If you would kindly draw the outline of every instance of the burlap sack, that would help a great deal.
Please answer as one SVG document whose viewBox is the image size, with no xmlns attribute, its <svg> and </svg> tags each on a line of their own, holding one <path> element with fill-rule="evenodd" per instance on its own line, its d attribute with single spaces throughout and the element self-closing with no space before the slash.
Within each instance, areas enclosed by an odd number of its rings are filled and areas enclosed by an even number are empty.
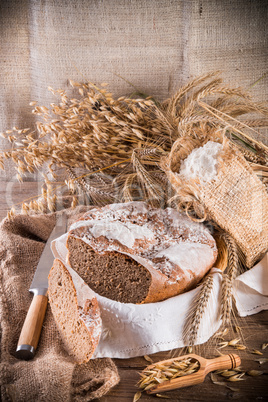
<svg viewBox="0 0 268 402">
<path fill-rule="evenodd" d="M 118 372 L 111 359 L 96 359 L 82 365 L 76 365 L 65 351 L 60 338 L 49 305 L 46 314 L 38 348 L 34 359 L 28 362 L 18 360 L 15 356 L 16 346 L 23 323 L 31 301 L 32 297 L 28 290 L 34 273 L 45 243 L 55 223 L 55 214 L 38 216 L 28 216 L 18 215 L 11 221 L 3 220 L 0 225 L 0 243 L 1 273 L 0 280 L 1 350 L 0 377 L 1 397 L 3 401 L 47 401 L 89 401 L 104 395 L 115 385 L 119 382 Z M 73 213 L 69 212 L 70 219 Z"/>
<path fill-rule="evenodd" d="M 168 177 L 181 202 L 193 208 L 199 217 L 213 221 L 234 238 L 242 252 L 245 264 L 249 269 L 264 255 L 268 248 L 268 198 L 265 186 L 253 171 L 243 156 L 229 141 L 225 141 L 218 170 L 217 179 L 203 185 L 193 180 L 186 181 L 179 176 L 180 167 L 181 161 L 187 157 L 194 148 L 204 145 L 196 140 L 184 137 L 176 141 L 168 159 L 164 163 Z"/>
<path fill-rule="evenodd" d="M 264 254 L 268 248 L 268 199 L 266 189 L 260 180 L 250 167 L 242 155 L 237 151 L 231 159 L 222 165 L 218 177 L 218 182 L 211 182 L 205 187 L 201 193 L 201 202 L 206 208 L 209 217 L 215 221 L 222 228 L 230 234 L 236 241 L 245 257 L 245 264 L 250 269 Z"/>
</svg>

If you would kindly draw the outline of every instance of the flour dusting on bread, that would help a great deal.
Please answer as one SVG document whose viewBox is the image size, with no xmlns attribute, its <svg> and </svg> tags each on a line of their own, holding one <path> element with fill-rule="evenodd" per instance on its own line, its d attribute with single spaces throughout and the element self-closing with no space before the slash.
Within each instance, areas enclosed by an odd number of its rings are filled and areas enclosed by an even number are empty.
<svg viewBox="0 0 268 402">
<path fill-rule="evenodd" d="M 217 256 L 217 250 L 215 241 L 205 226 L 192 221 L 185 215 L 171 208 L 161 209 L 154 208 L 143 202 L 132 202 L 121 204 L 114 204 L 99 208 L 92 209 L 70 228 L 67 243 L 69 263 L 96 292 L 122 302 L 144 302 L 157 301 L 185 291 L 193 287 L 213 265 Z M 133 286 L 141 287 L 139 277 L 146 279 L 147 289 L 142 296 L 128 299 L 127 294 L 130 290 L 131 285 L 125 286 L 129 276 Z M 150 272 L 151 281 L 145 273 L 144 266 Z M 116 264 L 122 267 L 121 271 L 116 268 Z M 140 293 L 137 288 L 136 293 Z"/>
</svg>

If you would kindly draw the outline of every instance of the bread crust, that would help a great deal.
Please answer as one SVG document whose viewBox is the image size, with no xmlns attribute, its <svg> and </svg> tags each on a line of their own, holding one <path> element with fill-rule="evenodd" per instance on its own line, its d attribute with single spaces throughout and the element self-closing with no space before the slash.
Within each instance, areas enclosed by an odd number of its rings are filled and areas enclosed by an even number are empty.
<svg viewBox="0 0 268 402">
<path fill-rule="evenodd" d="M 129 257 L 146 268 L 150 275 L 150 284 L 146 295 L 140 303 L 148 303 L 161 301 L 189 290 L 195 287 L 213 265 L 217 257 L 217 253 L 216 242 L 206 229 L 202 226 L 192 222 L 188 222 L 186 217 L 181 217 L 182 223 L 180 229 L 181 233 L 172 226 L 172 209 L 157 210 L 148 206 L 144 203 L 138 203 L 137 209 L 135 203 L 128 203 L 126 204 L 118 204 L 118 208 L 113 205 L 109 211 L 109 206 L 102 208 L 96 208 L 90 211 L 79 219 L 80 224 L 78 228 L 74 229 L 69 232 L 66 245 L 68 250 L 68 263 L 79 273 L 79 267 L 72 266 L 72 251 L 70 246 L 72 239 L 76 239 L 83 248 L 83 243 L 90 247 L 99 256 L 106 256 L 110 252 L 111 259 L 116 255 L 120 258 L 123 254 Z M 178 244 L 188 245 L 193 244 L 193 247 L 202 247 L 210 253 L 209 257 L 205 263 L 200 262 L 200 265 L 196 271 L 190 269 L 184 269 L 178 264 L 168 261 L 165 255 L 161 257 L 161 253 L 157 253 L 161 240 L 162 233 L 164 241 L 167 236 L 167 232 L 170 240 L 166 242 L 166 247 Z M 109 222 L 119 222 L 119 225 L 127 225 L 137 231 L 135 225 L 140 225 L 143 229 L 145 234 L 149 233 L 149 238 L 145 239 L 138 235 L 133 243 L 132 250 L 129 246 L 128 239 L 121 236 L 123 240 L 120 244 L 121 237 L 116 238 L 113 233 L 111 234 L 112 238 L 108 239 L 104 234 L 104 230 L 99 223 L 104 221 L 109 215 L 108 230 L 112 232 L 113 226 L 109 226 Z M 191 244 L 189 240 L 193 238 L 191 231 L 196 228 L 201 232 L 196 241 Z M 167 266 L 171 267 L 168 274 L 161 270 L 161 258 Z M 179 222 L 180 214 L 174 210 L 176 224 Z M 101 235 L 96 237 L 91 234 L 89 236 L 90 230 Z M 153 236 L 157 231 L 157 236 L 150 237 L 150 231 L 153 232 Z M 100 227 L 97 232 L 94 227 L 94 224 Z M 93 286 L 89 281 L 88 286 Z M 98 289 L 93 290 L 98 293 Z M 85 224 L 83 227 L 83 220 Z M 90 272 L 90 265 L 88 269 Z"/>
</svg>

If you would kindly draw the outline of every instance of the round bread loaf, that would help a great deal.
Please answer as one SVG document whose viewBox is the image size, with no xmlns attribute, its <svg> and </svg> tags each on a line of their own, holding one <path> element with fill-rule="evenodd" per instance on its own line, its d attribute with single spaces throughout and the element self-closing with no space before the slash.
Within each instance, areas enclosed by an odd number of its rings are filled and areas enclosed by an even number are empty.
<svg viewBox="0 0 268 402">
<path fill-rule="evenodd" d="M 75 283 L 69 272 L 60 260 L 56 259 L 50 271 L 48 279 L 49 286 L 48 291 L 50 305 L 57 326 L 67 352 L 74 357 L 77 363 L 85 363 L 90 359 L 98 344 L 101 333 L 101 323 L 100 312 L 96 298 L 91 290 L 87 288 L 87 293 L 85 294 L 84 288 L 81 284 Z"/>
<path fill-rule="evenodd" d="M 121 204 L 113 204 L 100 208 L 95 208 L 86 213 L 81 219 L 72 226 L 67 238 L 68 260 L 69 264 L 96 293 L 111 299 L 125 303 L 144 303 L 160 301 L 184 292 L 196 286 L 216 261 L 217 253 L 216 243 L 209 231 L 204 225 L 192 221 L 186 216 L 171 208 L 161 209 L 154 208 L 143 202 L 132 202 Z"/>
</svg>

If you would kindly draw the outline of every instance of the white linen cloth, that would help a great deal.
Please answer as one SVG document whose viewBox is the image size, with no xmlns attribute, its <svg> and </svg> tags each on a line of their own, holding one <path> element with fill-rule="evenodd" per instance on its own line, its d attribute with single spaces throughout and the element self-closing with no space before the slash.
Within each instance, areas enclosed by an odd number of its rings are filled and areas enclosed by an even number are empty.
<svg viewBox="0 0 268 402">
<path fill-rule="evenodd" d="M 196 288 L 192 290 L 164 301 L 139 305 L 122 303 L 111 300 L 96 294 L 97 299 L 100 307 L 102 320 L 102 333 L 101 338 L 93 357 L 98 358 L 106 357 L 117 358 L 127 358 L 169 350 L 185 346 L 183 335 L 185 321 L 195 297 L 200 289 Z M 244 316 L 253 314 L 268 308 L 268 255 L 266 254 L 262 261 L 250 270 L 235 279 L 234 294 L 239 315 Z M 206 311 L 202 318 L 196 344 L 203 344 L 220 328 L 220 307 L 222 274 L 220 270 L 212 267 L 213 281 L 213 288 Z M 51 246 L 54 256 L 62 261 L 76 282 L 79 281 L 84 282 L 72 269 L 66 262 L 67 253 L 66 242 L 67 234 L 64 234 L 53 242 Z M 84 289 L 89 288 L 85 284 Z M 75 223 L 71 228 L 75 227 Z"/>
</svg>

